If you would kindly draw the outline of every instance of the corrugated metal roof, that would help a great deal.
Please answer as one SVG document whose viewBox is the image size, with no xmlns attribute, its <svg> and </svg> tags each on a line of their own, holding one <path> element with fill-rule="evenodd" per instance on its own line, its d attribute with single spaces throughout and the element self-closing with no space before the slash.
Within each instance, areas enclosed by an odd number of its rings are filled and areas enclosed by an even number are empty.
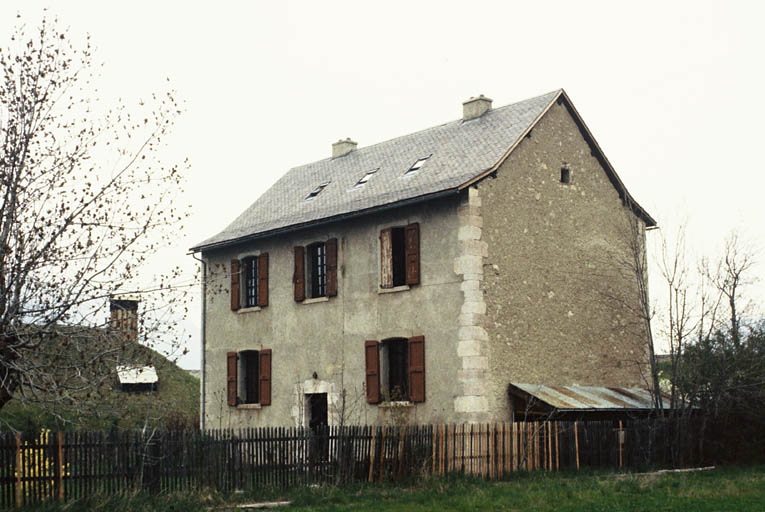
<svg viewBox="0 0 765 512">
<path fill-rule="evenodd" d="M 587 386 L 549 386 L 533 384 L 511 383 L 511 385 L 554 408 L 562 411 L 569 410 L 622 410 L 651 409 L 654 407 L 652 395 L 648 390 L 639 388 L 630 388 Z M 669 409 L 669 400 L 664 400 L 664 408 Z"/>
<path fill-rule="evenodd" d="M 153 384 L 158 382 L 158 376 L 155 368 L 151 366 L 134 367 L 128 366 L 117 366 L 117 373 L 120 384 Z"/>
<path fill-rule="evenodd" d="M 510 105 L 490 110 L 480 117 L 465 121 L 461 119 L 373 145 L 356 149 L 344 156 L 326 159 L 291 169 L 224 230 L 191 249 L 197 251 L 272 231 L 430 195 L 456 188 L 497 164 L 508 150 L 563 91 L 559 90 Z M 378 170 L 363 187 L 354 188 L 361 177 L 374 168 Z M 429 157 L 417 172 L 404 176 L 416 161 L 424 157 Z M 325 182 L 329 184 L 313 199 L 306 202 L 306 196 Z"/>
</svg>

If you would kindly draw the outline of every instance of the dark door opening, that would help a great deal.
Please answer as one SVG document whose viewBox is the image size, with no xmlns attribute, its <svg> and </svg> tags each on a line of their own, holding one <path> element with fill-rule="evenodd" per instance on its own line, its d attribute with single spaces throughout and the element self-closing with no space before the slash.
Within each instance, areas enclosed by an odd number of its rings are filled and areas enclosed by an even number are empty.
<svg viewBox="0 0 765 512">
<path fill-rule="evenodd" d="M 328 419 L 328 405 L 326 393 L 306 394 L 307 407 L 309 420 L 308 425 L 313 435 L 313 441 L 311 444 L 311 459 L 316 462 L 328 459 L 329 438 Z"/>
</svg>

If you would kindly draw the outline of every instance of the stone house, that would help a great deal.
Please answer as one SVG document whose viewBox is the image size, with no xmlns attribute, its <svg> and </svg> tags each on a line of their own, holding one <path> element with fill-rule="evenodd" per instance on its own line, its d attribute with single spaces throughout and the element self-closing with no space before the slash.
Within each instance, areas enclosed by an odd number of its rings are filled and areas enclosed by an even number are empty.
<svg viewBox="0 0 765 512">
<path fill-rule="evenodd" d="M 191 249 L 201 254 L 204 267 L 202 416 L 203 428 L 399 422 L 468 422 L 509 420 L 514 410 L 508 387 L 511 382 L 558 386 L 572 385 L 646 387 L 647 336 L 637 315 L 637 279 L 619 265 L 629 255 L 622 225 L 637 225 L 640 242 L 655 221 L 633 200 L 564 91 L 560 90 L 493 110 L 491 100 L 482 96 L 464 101 L 461 119 L 364 148 L 347 138 L 332 145 L 332 157 L 292 169 L 223 231 Z"/>
</svg>

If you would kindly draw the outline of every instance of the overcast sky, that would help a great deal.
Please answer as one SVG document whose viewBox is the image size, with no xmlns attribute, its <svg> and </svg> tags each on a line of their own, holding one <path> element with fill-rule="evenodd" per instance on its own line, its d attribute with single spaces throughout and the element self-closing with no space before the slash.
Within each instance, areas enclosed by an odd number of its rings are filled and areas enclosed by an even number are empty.
<svg viewBox="0 0 765 512">
<path fill-rule="evenodd" d="M 564 87 L 631 193 L 665 229 L 673 232 L 680 220 L 688 221 L 688 244 L 694 255 L 714 255 L 732 229 L 765 259 L 765 166 L 762 154 L 765 112 L 761 94 L 765 87 L 765 38 L 761 26 L 765 13 L 762 2 L 633 2 L 628 9 L 623 2 L 452 2 L 380 1 L 176 2 L 154 0 L 125 2 L 82 1 L 53 4 L 50 9 L 76 37 L 89 32 L 96 47 L 96 59 L 103 62 L 103 96 L 135 99 L 164 87 L 168 77 L 187 105 L 170 141 L 172 158 L 191 160 L 185 202 L 193 206 L 185 235 L 180 237 L 173 257 L 193 263 L 186 249 L 223 228 L 291 167 L 330 156 L 332 142 L 349 136 L 362 147 L 461 117 L 461 101 L 483 92 L 501 106 Z M 27 22 L 36 25 L 45 2 L 4 0 L 0 5 L 0 26 L 4 46 L 19 11 Z M 179 361 L 185 368 L 199 367 L 198 303 L 188 324 L 195 336 L 190 354 Z M 749 294 L 763 303 L 765 282 L 750 286 Z"/>
</svg>

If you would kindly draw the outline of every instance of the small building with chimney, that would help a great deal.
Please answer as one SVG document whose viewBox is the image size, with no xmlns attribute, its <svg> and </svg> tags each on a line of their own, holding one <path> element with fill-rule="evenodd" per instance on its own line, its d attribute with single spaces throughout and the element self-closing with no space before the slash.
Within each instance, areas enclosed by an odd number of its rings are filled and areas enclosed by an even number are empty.
<svg viewBox="0 0 765 512">
<path fill-rule="evenodd" d="M 328 158 L 291 169 L 226 228 L 192 248 L 204 262 L 202 428 L 397 423 L 455 423 L 511 420 L 518 402 L 509 391 L 526 385 L 647 388 L 648 338 L 639 311 L 637 280 L 621 264 L 635 246 L 624 239 L 624 224 L 638 227 L 633 233 L 641 244 L 656 222 L 631 196 L 563 89 L 495 109 L 484 95 L 465 100 L 460 119 L 366 147 L 346 138 L 334 143 Z"/>
</svg>

